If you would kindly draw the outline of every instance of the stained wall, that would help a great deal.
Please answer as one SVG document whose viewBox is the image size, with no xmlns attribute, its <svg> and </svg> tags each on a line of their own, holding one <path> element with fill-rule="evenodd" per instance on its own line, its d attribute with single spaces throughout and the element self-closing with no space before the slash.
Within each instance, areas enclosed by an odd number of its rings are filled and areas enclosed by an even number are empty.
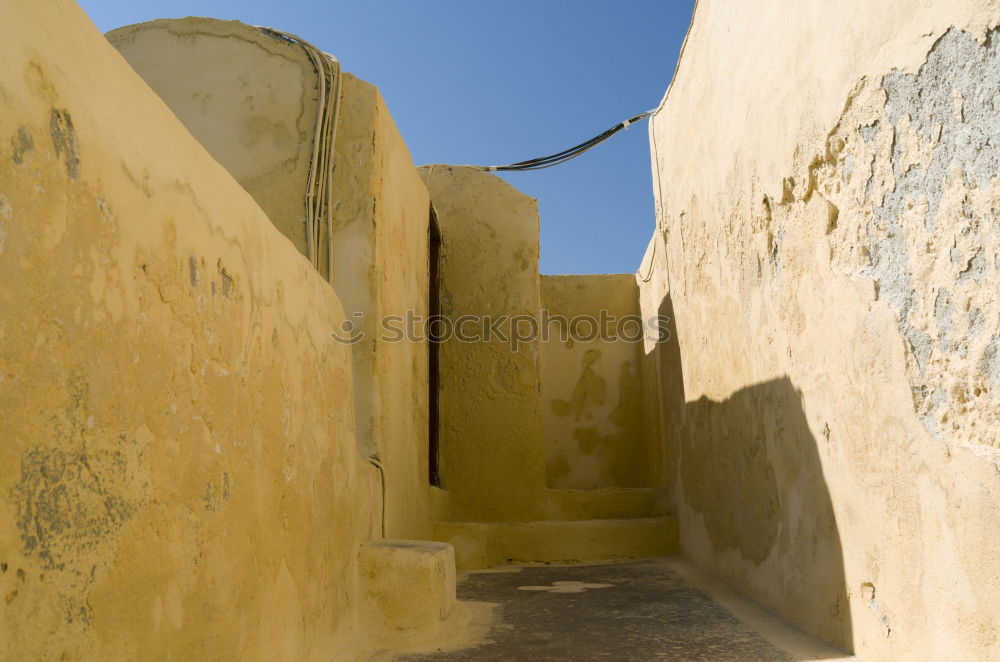
<svg viewBox="0 0 1000 662">
<path fill-rule="evenodd" d="M 7 659 L 331 659 L 356 631 L 357 547 L 375 528 L 377 484 L 358 456 L 354 439 L 349 349 L 329 341 L 328 330 L 345 318 L 338 297 L 222 166 L 209 156 L 72 2 L 6 3 L 7 38 L 0 44 L 3 152 L 0 163 L 0 271 L 4 282 L 20 284 L 0 290 L 0 390 L 2 401 L 0 460 L 0 501 L 0 583 L 5 600 L 0 616 L 0 657 Z"/>
<path fill-rule="evenodd" d="M 387 316 L 427 316 L 429 280 L 428 249 L 429 197 L 382 96 L 375 86 L 343 72 L 338 106 L 333 179 L 332 284 L 346 310 L 345 325 L 330 330 L 351 349 L 355 416 L 359 454 L 378 457 L 384 473 L 386 535 L 404 538 L 428 538 L 432 511 L 446 498 L 428 483 L 427 345 L 422 338 L 400 338 L 383 324 Z M 246 188 L 284 234 L 305 254 L 304 205 L 318 94 L 316 70 L 301 45 L 264 30 L 236 22 L 204 18 L 161 19 L 114 30 L 107 37 L 207 149 Z M 319 271 L 326 273 L 325 258 L 320 260 Z"/>
<path fill-rule="evenodd" d="M 615 487 L 644 487 L 659 484 L 659 444 L 645 421 L 641 366 L 642 342 L 646 329 L 639 314 L 638 286 L 632 274 L 541 276 L 542 324 L 547 328 L 541 344 L 541 392 L 544 421 L 546 475 L 547 485 L 554 488 L 589 489 Z"/>
<path fill-rule="evenodd" d="M 868 659 L 1000 659 L 998 520 L 996 336 L 1000 330 L 997 195 L 1000 138 L 994 100 L 1000 87 L 995 28 L 1000 22 L 1000 5 L 994 2 L 887 3 L 798 3 L 701 0 L 675 78 L 650 126 L 658 224 L 639 275 L 643 314 L 669 314 L 676 343 L 647 348 L 647 367 L 660 378 L 659 414 L 685 554 L 800 626 Z"/>
<path fill-rule="evenodd" d="M 440 270 L 442 314 L 452 320 L 456 331 L 441 345 L 440 436 L 441 480 L 450 497 L 449 519 L 460 521 L 518 521 L 539 519 L 544 511 L 545 469 L 540 377 L 540 350 L 538 338 L 512 344 L 510 319 L 520 315 L 527 335 L 532 320 L 537 320 L 540 308 L 537 201 L 519 192 L 498 177 L 472 168 L 434 165 L 420 168 L 436 210 L 442 237 Z M 490 330 L 495 321 L 499 334 Z"/>
<path fill-rule="evenodd" d="M 308 55 L 299 45 L 240 22 L 191 17 L 180 19 L 164 19 L 118 28 L 106 36 L 160 98 L 164 99 L 191 134 L 212 154 L 255 199 L 275 225 L 302 253 L 307 255 L 304 196 L 312 154 L 318 96 L 315 71 Z"/>
</svg>

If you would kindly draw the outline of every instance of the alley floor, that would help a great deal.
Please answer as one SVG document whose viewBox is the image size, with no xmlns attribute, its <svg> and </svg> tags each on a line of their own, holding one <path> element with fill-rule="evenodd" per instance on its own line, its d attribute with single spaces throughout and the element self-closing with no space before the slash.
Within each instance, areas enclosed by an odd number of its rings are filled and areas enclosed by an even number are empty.
<svg viewBox="0 0 1000 662">
<path fill-rule="evenodd" d="M 397 659 L 412 662 L 570 661 L 611 660 L 622 661 L 669 660 L 679 662 L 804 662 L 808 660 L 856 660 L 806 635 L 748 601 L 721 582 L 701 574 L 684 562 L 667 559 L 584 566 L 529 566 L 471 573 L 458 584 L 459 599 L 497 604 L 493 626 L 482 644 L 459 650 L 412 654 Z"/>
</svg>

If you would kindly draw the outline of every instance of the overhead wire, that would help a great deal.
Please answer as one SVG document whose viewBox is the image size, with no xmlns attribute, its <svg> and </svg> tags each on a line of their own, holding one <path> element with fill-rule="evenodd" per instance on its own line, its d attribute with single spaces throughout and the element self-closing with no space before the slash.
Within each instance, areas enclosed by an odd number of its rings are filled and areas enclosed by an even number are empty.
<svg viewBox="0 0 1000 662">
<path fill-rule="evenodd" d="M 271 37 L 297 44 L 306 52 L 317 73 L 317 113 L 314 125 L 314 137 L 305 197 L 305 232 L 308 257 L 315 268 L 320 269 L 320 244 L 325 226 L 327 242 L 327 279 L 332 281 L 333 257 L 333 209 L 332 196 L 336 138 L 342 95 L 342 71 L 339 60 L 319 49 L 297 35 L 265 26 L 255 26 Z M 581 155 L 623 130 L 653 114 L 656 108 L 632 116 L 584 142 L 554 154 L 504 165 L 486 166 L 465 166 L 487 171 L 526 171 L 543 169 L 564 163 Z M 376 455 L 366 459 L 379 471 L 382 496 L 381 533 L 385 536 L 385 470 Z"/>
<path fill-rule="evenodd" d="M 268 27 L 257 26 L 264 34 L 302 46 L 317 72 L 317 111 L 314 127 L 314 137 L 305 197 L 305 232 L 307 255 L 316 269 L 321 270 L 321 244 L 325 229 L 326 241 L 326 278 L 332 282 L 333 274 L 333 175 L 335 168 L 335 145 L 342 95 L 342 72 L 339 60 L 294 34 Z M 475 165 L 463 166 L 490 172 L 520 172 L 544 169 L 565 163 L 583 154 L 634 124 L 653 115 L 659 108 L 645 111 L 628 118 L 580 144 L 550 155 L 502 165 Z"/>
<path fill-rule="evenodd" d="M 463 166 L 491 172 L 508 172 L 537 170 L 547 168 L 564 163 L 583 154 L 623 130 L 627 129 L 633 124 L 650 116 L 655 110 L 647 110 L 623 121 L 584 142 L 554 154 L 504 165 L 491 165 L 487 166 L 477 165 Z"/>
</svg>

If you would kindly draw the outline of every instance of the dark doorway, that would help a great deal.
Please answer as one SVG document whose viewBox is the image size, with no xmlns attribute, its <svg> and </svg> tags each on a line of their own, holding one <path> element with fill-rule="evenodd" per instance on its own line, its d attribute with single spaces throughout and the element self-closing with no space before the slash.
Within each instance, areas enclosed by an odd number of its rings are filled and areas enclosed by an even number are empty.
<svg viewBox="0 0 1000 662">
<path fill-rule="evenodd" d="M 439 456 L 440 426 L 439 400 L 440 384 L 440 341 L 428 337 L 428 401 L 429 481 L 432 486 L 441 487 Z M 435 211 L 431 205 L 429 216 L 428 239 L 429 273 L 428 302 L 428 320 L 432 320 L 441 315 L 440 294 L 440 272 L 441 236 Z M 429 322 L 426 328 L 430 328 Z"/>
</svg>

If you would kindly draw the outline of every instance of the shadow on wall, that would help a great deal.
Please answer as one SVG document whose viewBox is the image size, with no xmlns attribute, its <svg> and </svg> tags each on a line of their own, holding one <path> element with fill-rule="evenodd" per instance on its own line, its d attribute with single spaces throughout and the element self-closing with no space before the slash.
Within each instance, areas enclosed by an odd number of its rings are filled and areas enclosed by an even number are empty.
<svg viewBox="0 0 1000 662">
<path fill-rule="evenodd" d="M 670 318 L 671 340 L 658 344 L 646 358 L 655 362 L 660 386 L 662 435 L 668 483 L 673 480 L 679 517 L 680 541 L 683 553 L 699 565 L 725 578 L 758 602 L 812 634 L 849 651 L 853 649 L 850 613 L 840 537 L 816 442 L 808 426 L 799 392 L 787 376 L 744 387 L 720 402 L 704 397 L 688 402 L 684 389 L 682 356 L 672 303 L 668 294 L 660 304 L 659 313 Z"/>
</svg>

